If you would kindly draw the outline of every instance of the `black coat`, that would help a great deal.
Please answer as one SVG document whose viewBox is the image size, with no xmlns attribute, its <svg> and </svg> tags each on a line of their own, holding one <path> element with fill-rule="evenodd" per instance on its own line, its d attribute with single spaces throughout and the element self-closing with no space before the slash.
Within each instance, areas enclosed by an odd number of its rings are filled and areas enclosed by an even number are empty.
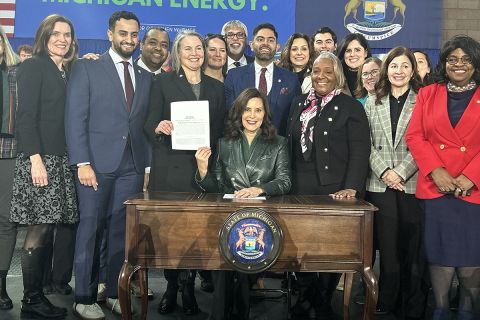
<svg viewBox="0 0 480 320">
<path fill-rule="evenodd" d="M 369 123 L 362 105 L 356 99 L 341 93 L 331 100 L 323 109 L 314 128 L 314 157 L 319 181 L 324 185 L 337 184 L 340 189 L 353 189 L 357 191 L 357 195 L 361 196 L 364 192 L 369 163 L 370 147 Z M 293 127 L 299 127 L 294 123 L 300 121 L 300 115 L 303 110 L 307 94 L 296 97 L 291 106 L 287 127 L 287 137 L 289 141 L 290 150 L 292 151 L 292 135 Z"/>
<path fill-rule="evenodd" d="M 152 161 L 149 186 L 150 191 L 192 192 L 200 190 L 194 179 L 196 170 L 195 151 L 181 150 L 172 150 L 171 137 L 163 134 L 157 135 L 154 130 L 161 121 L 171 119 L 171 102 L 180 101 L 197 101 L 196 97 L 182 69 L 179 74 L 175 72 L 161 73 L 153 83 L 151 90 L 149 111 L 144 129 L 152 144 Z M 223 83 L 208 76 L 202 74 L 199 100 L 209 100 L 210 128 L 210 146 L 215 146 L 223 131 L 225 112 L 225 101 Z"/>
<path fill-rule="evenodd" d="M 203 189 L 209 192 L 214 192 L 233 193 L 244 188 L 254 187 L 258 187 L 264 190 L 266 195 L 275 195 L 286 194 L 290 190 L 291 184 L 291 178 L 290 163 L 286 138 L 278 136 L 276 140 L 270 143 L 263 142 L 258 140 L 251 155 L 249 160 L 245 163 L 242 151 L 242 146 L 241 138 L 233 140 L 223 138 L 219 140 L 217 154 L 214 161 L 212 170 L 209 170 L 203 180 L 198 182 Z"/>
<path fill-rule="evenodd" d="M 17 71 L 17 83 L 18 105 L 16 124 L 16 136 L 18 143 L 18 150 L 22 152 L 27 156 L 35 154 L 48 155 L 64 155 L 66 151 L 66 145 L 64 119 L 66 96 L 66 79 L 62 79 L 61 73 L 51 58 L 47 56 L 35 56 L 20 64 Z"/>
</svg>

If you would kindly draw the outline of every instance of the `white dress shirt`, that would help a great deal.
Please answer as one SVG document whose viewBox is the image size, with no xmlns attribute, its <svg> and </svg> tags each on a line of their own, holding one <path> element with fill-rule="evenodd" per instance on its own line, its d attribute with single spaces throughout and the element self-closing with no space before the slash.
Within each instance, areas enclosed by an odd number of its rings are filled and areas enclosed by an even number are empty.
<svg viewBox="0 0 480 320">
<path fill-rule="evenodd" d="M 120 79 L 124 93 L 125 95 L 124 67 L 123 62 L 124 61 L 111 47 L 109 50 L 109 54 L 113 61 Z M 135 74 L 133 66 L 133 60 L 131 56 L 128 61 L 129 63 L 129 67 L 128 67 L 134 90 L 135 90 Z"/>
<path fill-rule="evenodd" d="M 236 68 L 235 64 L 233 63 L 237 62 L 237 61 L 228 56 L 227 63 L 227 71 L 231 69 Z M 241 55 L 243 56 L 238 61 L 240 64 L 240 66 L 244 66 L 248 64 L 246 59 L 245 55 Z"/>
<path fill-rule="evenodd" d="M 267 85 L 267 94 L 269 93 L 272 87 L 273 80 L 273 76 L 274 64 L 272 61 L 266 68 L 267 68 L 265 74 Z M 255 60 L 254 64 L 255 72 L 255 86 L 258 90 L 259 86 L 259 80 L 261 72 L 261 69 L 265 67 L 260 66 Z"/>
</svg>

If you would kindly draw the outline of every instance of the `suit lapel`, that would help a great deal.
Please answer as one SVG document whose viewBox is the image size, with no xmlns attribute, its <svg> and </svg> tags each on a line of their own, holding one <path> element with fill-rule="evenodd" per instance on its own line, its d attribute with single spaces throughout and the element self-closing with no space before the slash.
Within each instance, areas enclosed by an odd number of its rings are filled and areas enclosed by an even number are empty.
<svg viewBox="0 0 480 320">
<path fill-rule="evenodd" d="M 245 185 L 250 186 L 250 182 L 246 171 L 246 166 L 245 162 L 243 158 L 243 154 L 241 146 L 242 145 L 242 141 L 233 141 L 230 143 L 238 143 L 240 147 L 232 147 L 230 153 L 231 151 L 231 159 L 233 159 L 233 163 L 236 168 L 238 168 L 237 172 L 239 176 L 243 181 Z M 243 137 L 239 138 L 243 140 Z"/>
<path fill-rule="evenodd" d="M 111 79 L 115 92 L 117 92 L 121 93 L 121 99 L 123 107 L 123 111 L 127 113 L 128 113 L 125 95 L 124 90 L 115 65 L 114 64 L 107 50 L 107 52 L 103 55 L 101 57 L 102 64 L 103 66 L 105 71 Z"/>
<path fill-rule="evenodd" d="M 375 105 L 377 114 L 378 112 L 380 122 L 383 129 L 385 135 L 390 146 L 393 150 L 392 131 L 391 123 L 390 110 L 390 106 L 389 95 L 385 96 L 387 97 L 382 98 L 382 102 L 380 105 L 376 106 Z"/>
<path fill-rule="evenodd" d="M 447 93 L 446 86 L 443 86 L 436 92 L 434 105 L 442 110 L 439 112 L 435 112 L 433 116 L 435 117 L 434 122 L 437 129 L 438 134 L 442 137 L 444 141 L 452 141 L 455 143 L 459 144 L 461 140 L 457 134 L 456 130 L 453 128 L 450 120 L 448 115 L 447 104 L 448 98 Z M 457 126 L 458 129 L 458 123 Z"/>
<path fill-rule="evenodd" d="M 185 96 L 185 101 L 196 101 L 197 99 L 187 79 L 183 70 L 184 69 L 180 69 L 178 76 L 173 79 L 175 79 L 175 83 Z M 202 88 L 200 94 L 201 95 L 202 93 Z M 176 71 L 171 71 L 174 72 Z"/>
<path fill-rule="evenodd" d="M 278 67 L 274 65 L 273 71 L 272 82 L 272 86 L 268 95 L 269 104 L 271 108 L 277 105 L 277 100 L 278 100 L 282 85 L 281 72 Z"/>
<path fill-rule="evenodd" d="M 394 150 L 402 139 L 402 138 L 410 120 L 416 100 L 416 94 L 411 88 L 410 91 L 401 112 L 397 127 L 395 138 L 394 146 Z"/>
<path fill-rule="evenodd" d="M 134 99 L 133 100 L 131 109 L 130 114 L 131 115 L 135 112 L 136 112 L 138 108 L 136 106 L 141 96 L 141 92 L 144 88 L 145 86 L 143 83 L 143 79 L 144 73 L 148 73 L 144 69 L 140 67 L 135 63 L 133 65 L 135 81 Z"/>
<path fill-rule="evenodd" d="M 265 153 L 266 147 L 267 149 L 267 144 L 262 143 L 258 140 L 247 162 L 246 167 L 246 174 L 248 178 L 250 172 L 251 174 L 252 172 L 256 167 L 261 158 Z"/>
</svg>

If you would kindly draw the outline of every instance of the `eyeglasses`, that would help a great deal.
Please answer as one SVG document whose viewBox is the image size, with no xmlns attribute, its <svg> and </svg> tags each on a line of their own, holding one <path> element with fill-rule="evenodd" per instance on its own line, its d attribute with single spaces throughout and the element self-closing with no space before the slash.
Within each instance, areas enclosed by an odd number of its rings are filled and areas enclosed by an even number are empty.
<svg viewBox="0 0 480 320">
<path fill-rule="evenodd" d="M 472 58 L 467 55 L 461 57 L 451 56 L 447 57 L 446 62 L 450 65 L 454 65 L 461 61 L 463 65 L 467 65 L 472 63 Z"/>
<path fill-rule="evenodd" d="M 237 39 L 244 39 L 245 37 L 245 33 L 243 32 L 236 32 L 238 33 L 231 32 L 227 32 L 225 36 L 229 39 L 234 39 L 232 38 L 237 37 Z"/>
<path fill-rule="evenodd" d="M 373 78 L 377 76 L 379 73 L 379 69 L 374 69 L 369 72 L 363 72 L 362 71 L 361 76 L 363 79 L 367 79 L 370 75 Z"/>
</svg>

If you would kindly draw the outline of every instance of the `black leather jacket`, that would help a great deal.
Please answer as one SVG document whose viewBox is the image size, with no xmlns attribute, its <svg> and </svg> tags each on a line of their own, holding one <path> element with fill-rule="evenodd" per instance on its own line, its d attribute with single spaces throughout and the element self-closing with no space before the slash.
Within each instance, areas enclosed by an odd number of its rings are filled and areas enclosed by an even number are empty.
<svg viewBox="0 0 480 320">
<path fill-rule="evenodd" d="M 212 170 L 208 170 L 207 174 L 203 180 L 199 181 L 197 171 L 197 182 L 202 189 L 208 192 L 212 192 L 233 193 L 238 190 L 251 187 L 258 187 L 264 190 L 266 195 L 279 195 L 288 193 L 291 186 L 291 170 L 287 139 L 278 135 L 276 140 L 270 143 L 266 143 L 259 140 L 256 144 L 249 160 L 245 163 L 242 152 L 241 145 L 241 139 L 232 140 L 223 138 L 219 140 L 217 154 L 214 161 Z"/>
</svg>

